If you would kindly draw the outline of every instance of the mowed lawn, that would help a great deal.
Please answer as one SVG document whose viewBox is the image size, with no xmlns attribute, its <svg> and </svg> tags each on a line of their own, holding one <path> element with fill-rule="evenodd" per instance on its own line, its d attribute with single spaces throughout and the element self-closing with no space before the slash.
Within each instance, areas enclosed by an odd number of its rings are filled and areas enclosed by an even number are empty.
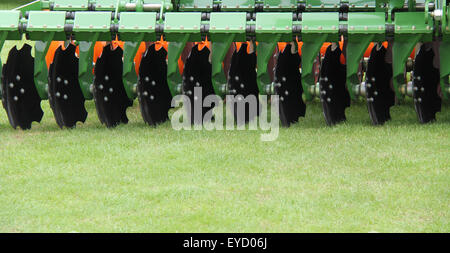
<svg viewBox="0 0 450 253">
<path fill-rule="evenodd" d="M 0 114 L 0 232 L 276 232 L 449 232 L 450 178 L 450 105 L 446 104 L 436 123 L 427 125 L 418 124 L 411 104 L 394 107 L 392 111 L 393 120 L 384 126 L 376 127 L 371 125 L 364 104 L 356 104 L 347 110 L 348 122 L 334 127 L 325 127 L 319 103 L 309 104 L 306 117 L 290 128 L 281 129 L 279 139 L 273 142 L 260 142 L 260 131 L 174 131 L 169 122 L 156 128 L 146 126 L 142 121 L 137 104 L 128 111 L 130 123 L 108 130 L 99 123 L 93 102 L 86 103 L 89 113 L 87 122 L 72 130 L 59 130 L 47 102 L 43 101 L 45 115 L 40 125 L 35 123 L 30 131 L 14 130 L 10 127 L 4 109 Z"/>
<path fill-rule="evenodd" d="M 174 131 L 169 122 L 155 128 L 144 125 L 136 100 L 134 107 L 128 110 L 129 124 L 107 130 L 98 120 L 93 102 L 86 103 L 89 114 L 87 122 L 71 130 L 60 130 L 57 126 L 47 101 L 42 101 L 45 117 L 29 131 L 15 130 L 10 127 L 4 110 L 0 108 L 0 232 L 372 232 L 450 232 L 450 103 L 444 104 L 435 124 L 419 125 L 411 102 L 392 108 L 392 122 L 380 127 L 371 126 L 365 104 L 356 102 L 347 111 L 348 122 L 332 127 L 325 127 L 320 104 L 316 102 L 308 104 L 307 115 L 290 128 L 281 129 L 279 137 L 275 142 L 260 142 L 260 131 Z M 4 60 L 11 43 L 1 52 Z"/>
</svg>

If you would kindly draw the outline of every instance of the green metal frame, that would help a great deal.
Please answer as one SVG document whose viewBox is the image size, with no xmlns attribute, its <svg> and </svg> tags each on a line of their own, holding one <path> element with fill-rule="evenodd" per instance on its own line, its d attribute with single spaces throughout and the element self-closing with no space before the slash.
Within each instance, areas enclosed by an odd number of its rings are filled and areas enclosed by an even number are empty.
<svg viewBox="0 0 450 253">
<path fill-rule="evenodd" d="M 92 99 L 91 88 L 93 80 L 92 67 L 94 47 L 96 41 L 110 41 L 116 36 L 125 41 L 124 52 L 123 79 L 126 93 L 130 99 L 135 99 L 136 95 L 137 76 L 134 70 L 134 58 L 141 42 L 156 41 L 161 35 L 169 42 L 168 55 L 168 83 L 172 95 L 180 94 L 182 82 L 178 67 L 178 60 L 187 42 L 200 41 L 206 36 L 211 41 L 212 81 L 215 93 L 223 97 L 227 93 L 226 76 L 221 65 L 230 45 L 234 42 L 253 40 L 257 41 L 257 80 L 260 93 L 267 94 L 274 90 L 267 68 L 267 64 L 278 43 L 299 40 L 303 42 L 302 53 L 302 82 L 306 100 L 312 100 L 316 94 L 311 92 L 316 85 L 313 70 L 314 63 L 324 42 L 339 42 L 341 34 L 347 38 L 346 60 L 347 68 L 347 85 L 351 98 L 355 99 L 360 95 L 358 89 L 360 84 L 357 76 L 358 68 L 364 52 L 371 42 L 384 42 L 388 36 L 393 36 L 393 83 L 397 98 L 401 100 L 405 95 L 402 88 L 406 83 L 404 76 L 405 64 L 414 46 L 419 42 L 428 42 L 436 39 L 440 40 L 441 87 L 445 100 L 450 97 L 449 81 L 450 67 L 450 29 L 448 23 L 450 12 L 446 1 L 409 1 L 405 6 L 405 0 L 194 0 L 44 0 L 34 2 L 11 11 L 0 11 L 0 50 L 5 40 L 21 40 L 24 34 L 31 40 L 36 41 L 35 52 L 35 81 L 38 92 L 42 99 L 47 99 L 47 69 L 45 58 L 51 41 L 74 39 L 79 46 L 79 80 L 82 91 L 86 99 Z M 343 3 L 348 5 L 348 19 L 340 19 L 339 9 Z M 305 8 L 299 20 L 293 18 L 293 13 L 298 13 L 298 6 Z M 428 10 L 430 2 L 434 3 L 435 12 Z M 75 19 L 66 16 L 67 12 L 75 12 Z M 387 31 L 385 27 L 394 27 L 393 31 Z M 404 8 L 408 10 L 400 12 L 396 11 Z M 419 3 L 425 7 L 418 8 Z"/>
</svg>

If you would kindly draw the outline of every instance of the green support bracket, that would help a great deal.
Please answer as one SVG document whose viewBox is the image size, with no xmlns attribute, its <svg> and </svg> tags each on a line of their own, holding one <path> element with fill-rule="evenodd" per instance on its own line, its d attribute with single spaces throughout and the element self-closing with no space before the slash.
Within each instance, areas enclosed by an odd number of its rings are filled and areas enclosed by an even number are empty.
<svg viewBox="0 0 450 253">
<path fill-rule="evenodd" d="M 188 40 L 189 35 L 185 35 L 180 41 L 169 42 L 168 49 L 168 59 L 167 78 L 169 89 L 172 95 L 175 96 L 181 93 L 182 78 L 178 67 L 178 60 Z"/>
<path fill-rule="evenodd" d="M 401 87 L 406 84 L 406 80 L 404 76 L 405 63 L 415 46 L 418 42 L 427 42 L 432 41 L 432 34 L 433 32 L 430 25 L 425 23 L 423 12 L 398 12 L 395 17 L 395 30 L 393 50 L 393 84 L 396 97 L 401 101 L 404 97 L 401 91 Z"/>
<path fill-rule="evenodd" d="M 30 11 L 28 19 L 27 28 L 29 39 L 36 41 L 34 49 L 35 49 L 34 66 L 34 79 L 37 91 L 42 100 L 48 99 L 48 71 L 45 57 L 46 57 L 50 45 L 53 40 L 65 40 L 66 36 L 64 31 L 65 19 L 65 12 L 56 11 L 52 12 L 40 11 Z"/>
<path fill-rule="evenodd" d="M 280 41 L 281 35 L 274 35 L 272 42 L 263 41 L 259 41 L 257 46 L 257 50 L 258 55 L 257 60 L 257 82 L 260 95 L 265 95 L 269 94 L 271 89 L 272 81 L 269 74 L 267 70 L 267 66 L 270 59 L 273 53 L 278 41 Z"/>
<path fill-rule="evenodd" d="M 355 94 L 355 89 L 360 83 L 357 75 L 360 62 L 366 50 L 370 43 L 375 40 L 375 35 L 371 34 L 362 35 L 361 33 L 356 35 L 348 36 L 347 49 L 346 59 L 347 71 L 346 76 L 347 74 L 347 79 L 346 79 L 348 91 L 352 100 L 356 100 L 358 95 L 359 94 Z"/>
<path fill-rule="evenodd" d="M 212 71 L 212 82 L 215 93 L 222 97 L 226 94 L 227 80 L 222 65 L 224 59 L 233 41 L 245 41 L 246 13 L 211 13 L 210 22 L 211 57 Z"/>
<path fill-rule="evenodd" d="M 340 0 L 306 0 L 306 7 L 307 11 L 323 11 L 338 10 L 340 7 Z"/>
<path fill-rule="evenodd" d="M 371 42 L 380 42 L 384 39 L 385 31 L 385 13 L 377 12 L 373 13 L 348 13 L 348 35 L 346 60 L 347 70 L 347 85 L 350 96 L 353 100 L 356 99 L 358 94 L 355 94 L 355 89 L 360 83 L 357 75 L 360 62 L 366 50 Z"/>
<path fill-rule="evenodd" d="M 29 14 L 27 25 L 28 38 L 31 40 L 39 41 L 55 40 L 62 41 L 66 40 L 66 36 L 64 28 L 66 21 L 66 13 L 61 11 L 54 11 L 50 12 L 46 11 L 30 11 Z M 52 36 L 48 36 L 51 32 Z"/>
<path fill-rule="evenodd" d="M 78 41 L 79 51 L 79 69 L 78 78 L 81 90 L 85 99 L 89 100 L 93 99 L 93 95 L 91 91 L 91 86 L 94 80 L 93 67 L 94 48 L 99 36 L 100 35 L 96 34 L 92 36 L 92 41 Z"/>
<path fill-rule="evenodd" d="M 112 12 L 100 12 L 102 11 L 88 12 L 81 11 L 76 13 L 74 23 L 73 33 L 77 41 L 95 41 L 91 38 L 93 38 L 94 34 L 98 35 L 98 41 L 110 41 L 112 38 L 110 30 L 112 21 L 111 20 Z"/>
<path fill-rule="evenodd" d="M 185 46 L 188 41 L 201 41 L 201 34 L 200 30 L 201 24 L 201 13 L 197 12 L 187 13 L 176 13 L 165 13 L 165 39 L 169 42 L 168 49 L 168 60 L 167 79 L 170 91 L 173 97 L 180 93 L 182 81 L 178 66 L 178 60 Z"/>
<path fill-rule="evenodd" d="M 280 11 L 296 11 L 297 7 L 297 0 L 265 0 L 264 3 L 264 11 L 269 11 L 273 12 Z"/>
<path fill-rule="evenodd" d="M 221 10 L 225 12 L 230 11 L 237 11 L 244 12 L 242 11 L 249 12 L 254 12 L 255 10 L 255 0 L 222 0 L 221 3 Z"/>
<path fill-rule="evenodd" d="M 335 12 L 324 12 L 322 13 L 303 13 L 302 26 L 302 39 L 303 43 L 302 50 L 302 84 L 306 100 L 310 101 L 314 98 L 310 91 L 310 87 L 315 85 L 315 79 L 313 71 L 313 66 L 316 58 L 324 42 L 328 41 L 333 42 L 339 42 L 339 13 Z"/>
<path fill-rule="evenodd" d="M 392 22 L 392 16 L 393 10 L 395 10 L 403 7 L 404 5 L 405 0 L 389 0 L 388 3 L 389 3 L 388 20 L 386 21 L 391 22 Z"/>
<path fill-rule="evenodd" d="M 36 41 L 34 48 L 35 48 L 34 67 L 34 79 L 37 91 L 42 100 L 48 99 L 48 71 L 45 57 L 46 57 L 48 50 L 52 40 L 51 38 L 55 35 L 51 32 L 48 36 L 48 40 L 42 41 Z"/>
<path fill-rule="evenodd" d="M 256 18 L 256 27 L 255 31 L 256 37 L 256 41 L 258 41 L 258 45 L 256 50 L 258 55 L 257 60 L 257 81 L 260 94 L 265 95 L 271 90 L 272 81 L 268 72 L 267 71 L 267 65 L 276 47 L 278 42 L 289 42 L 293 40 L 292 28 L 293 22 L 291 13 L 257 13 Z"/>
<path fill-rule="evenodd" d="M 71 0 L 53 0 L 53 10 L 59 10 L 64 11 L 68 10 L 75 11 L 88 11 L 89 7 L 89 0 L 79 0 L 75 1 Z"/>
<path fill-rule="evenodd" d="M 144 36 L 144 34 L 141 34 L 142 38 L 134 42 L 127 41 L 124 45 L 123 66 L 123 75 L 122 77 L 124 85 L 125 90 L 127 95 L 130 100 L 134 100 L 137 96 L 136 92 L 136 88 L 138 79 L 138 77 L 135 70 L 135 66 L 134 59 L 141 43 Z"/>
<path fill-rule="evenodd" d="M 143 12 L 139 13 L 129 12 L 124 12 L 120 14 L 119 28 L 120 40 L 127 41 L 156 41 L 156 12 Z"/>
<path fill-rule="evenodd" d="M 376 0 L 348 0 L 349 8 L 350 11 L 367 11 L 375 9 L 377 5 L 376 2 Z"/>
<path fill-rule="evenodd" d="M 179 10 L 182 11 L 196 11 L 211 12 L 213 8 L 213 0 L 180 0 L 179 3 Z"/>
<path fill-rule="evenodd" d="M 227 81 L 222 65 L 224 59 L 230 47 L 236 36 L 233 34 L 229 34 L 231 35 L 221 37 L 223 38 L 220 41 L 220 36 L 216 36 L 217 41 L 211 42 L 211 53 L 212 75 L 212 80 L 213 88 L 216 94 L 221 97 L 225 96 L 227 88 Z"/>
</svg>

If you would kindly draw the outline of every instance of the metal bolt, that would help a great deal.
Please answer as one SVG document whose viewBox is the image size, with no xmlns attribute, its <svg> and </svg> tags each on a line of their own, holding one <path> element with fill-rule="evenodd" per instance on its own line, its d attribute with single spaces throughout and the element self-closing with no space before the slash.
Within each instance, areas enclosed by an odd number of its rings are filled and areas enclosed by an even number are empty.
<svg viewBox="0 0 450 253">
<path fill-rule="evenodd" d="M 149 82 L 150 80 L 151 79 L 147 76 L 144 78 L 145 82 Z"/>
<path fill-rule="evenodd" d="M 239 76 L 235 76 L 235 80 L 238 81 L 239 81 Z"/>
<path fill-rule="evenodd" d="M 323 80 L 326 82 L 328 82 L 328 77 L 324 77 Z"/>
<path fill-rule="evenodd" d="M 21 79 L 20 75 L 17 75 L 16 78 L 17 81 L 20 81 Z"/>
<path fill-rule="evenodd" d="M 331 98 L 327 98 L 327 102 L 331 102 Z"/>
<path fill-rule="evenodd" d="M 69 84 L 68 80 L 64 80 L 64 84 L 67 85 Z"/>
<path fill-rule="evenodd" d="M 196 96 L 194 96 L 194 100 L 198 100 L 198 97 Z"/>
<path fill-rule="evenodd" d="M 423 99 L 419 98 L 417 100 L 419 103 L 423 101 L 421 100 Z"/>
<path fill-rule="evenodd" d="M 424 90 L 424 86 L 423 88 L 422 86 L 420 90 L 423 92 L 424 92 L 425 88 Z"/>
<path fill-rule="evenodd" d="M 371 80 L 373 82 L 375 82 L 376 78 L 375 80 L 375 77 L 372 77 Z"/>
<path fill-rule="evenodd" d="M 374 91 L 374 95 L 377 96 L 378 94 L 378 92 L 376 91 Z"/>
<path fill-rule="evenodd" d="M 245 87 L 243 83 L 240 84 L 241 89 L 245 89 L 243 88 Z"/>
<path fill-rule="evenodd" d="M 62 80 L 60 77 L 57 77 L 56 80 L 59 84 Z"/>
<path fill-rule="evenodd" d="M 65 101 L 66 99 L 67 101 L 68 97 L 65 93 L 63 97 Z"/>
<path fill-rule="evenodd" d="M 108 101 L 108 97 L 106 95 L 104 98 L 105 103 L 106 102 Z"/>
<path fill-rule="evenodd" d="M 154 96 L 152 95 L 150 95 L 150 100 L 154 100 Z"/>
<path fill-rule="evenodd" d="M 113 93 L 113 88 L 109 88 L 109 92 L 112 93 Z"/>
<path fill-rule="evenodd" d="M 56 92 L 55 96 L 58 97 L 60 97 L 60 93 L 58 92 Z"/>
<path fill-rule="evenodd" d="M 25 93 L 25 91 L 22 87 L 22 89 L 20 89 L 20 93 L 23 94 Z"/>
<path fill-rule="evenodd" d="M 104 79 L 107 81 L 109 81 L 109 76 L 107 75 L 105 75 Z"/>
<path fill-rule="evenodd" d="M 331 90 L 333 89 L 333 85 L 330 84 L 329 87 L 330 91 Z"/>
<path fill-rule="evenodd" d="M 200 83 L 198 82 L 197 81 L 195 85 L 198 87 L 200 86 Z"/>
<path fill-rule="evenodd" d="M 284 101 L 284 97 L 280 96 L 280 101 Z"/>
<path fill-rule="evenodd" d="M 286 90 L 285 93 L 286 96 L 290 95 L 289 94 L 288 90 Z"/>
<path fill-rule="evenodd" d="M 188 90 L 187 93 L 188 95 L 192 95 L 192 91 L 190 90 Z"/>
<path fill-rule="evenodd" d="M 10 83 L 9 86 L 10 88 L 14 88 L 14 84 L 12 83 Z"/>
<path fill-rule="evenodd" d="M 194 82 L 194 77 L 192 75 L 190 78 L 191 83 L 193 80 Z"/>
<path fill-rule="evenodd" d="M 369 102 L 373 102 L 374 100 L 375 99 L 371 97 L 366 100 Z"/>
<path fill-rule="evenodd" d="M 282 77 L 282 81 L 285 82 L 286 82 L 287 78 L 286 80 L 286 77 Z"/>
<path fill-rule="evenodd" d="M 155 80 L 154 82 L 153 80 L 151 83 L 152 86 L 155 86 L 156 84 Z"/>
<path fill-rule="evenodd" d="M 16 96 L 14 96 L 13 99 L 14 101 L 18 101 L 18 97 Z"/>
<path fill-rule="evenodd" d="M 146 91 L 144 91 L 143 94 L 144 96 L 148 96 L 148 92 Z"/>
<path fill-rule="evenodd" d="M 419 82 L 421 80 L 421 76 L 417 76 L 416 78 Z"/>
<path fill-rule="evenodd" d="M 99 87 L 100 90 L 104 90 L 102 89 L 104 88 L 102 84 L 100 84 Z"/>
</svg>

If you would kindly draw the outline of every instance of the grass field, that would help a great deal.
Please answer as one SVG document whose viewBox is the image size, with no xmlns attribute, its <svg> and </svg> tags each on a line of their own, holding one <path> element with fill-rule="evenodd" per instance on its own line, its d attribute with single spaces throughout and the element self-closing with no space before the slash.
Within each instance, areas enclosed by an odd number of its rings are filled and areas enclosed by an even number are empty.
<svg viewBox="0 0 450 253">
<path fill-rule="evenodd" d="M 393 120 L 382 127 L 371 126 L 365 104 L 357 103 L 347 110 L 348 122 L 334 127 L 325 127 L 319 103 L 309 103 L 306 117 L 290 128 L 281 129 L 279 139 L 274 142 L 260 142 L 260 131 L 174 131 L 169 123 L 154 128 L 146 126 L 141 118 L 137 103 L 128 112 L 130 123 L 108 130 L 100 124 L 92 102 L 86 103 L 89 113 L 87 122 L 72 130 L 59 130 L 46 100 L 42 104 L 45 114 L 41 124 L 34 124 L 31 131 L 13 130 L 9 125 L 5 111 L 0 109 L 0 232 L 276 232 L 450 232 L 450 104 L 444 104 L 436 124 L 419 125 L 411 102 L 392 108 Z M 2 52 L 3 61 L 7 51 Z"/>
<path fill-rule="evenodd" d="M 450 112 L 448 103 L 435 124 L 418 125 L 411 104 L 393 108 L 394 120 L 381 127 L 371 127 L 364 105 L 355 105 L 348 110 L 348 122 L 332 128 L 324 126 L 319 104 L 310 104 L 306 119 L 288 129 L 282 129 L 276 142 L 260 142 L 258 131 L 173 131 L 168 123 L 152 129 L 143 124 L 136 104 L 128 113 L 131 123 L 109 130 L 100 125 L 92 102 L 86 103 L 90 113 L 87 123 L 72 130 L 58 130 L 47 102 L 42 102 L 46 114 L 41 124 L 35 124 L 31 131 L 13 130 L 8 124 L 5 112 L 0 110 L 0 232 L 109 232 L 268 232 L 297 231 L 328 232 L 449 232 L 450 178 Z"/>
</svg>

